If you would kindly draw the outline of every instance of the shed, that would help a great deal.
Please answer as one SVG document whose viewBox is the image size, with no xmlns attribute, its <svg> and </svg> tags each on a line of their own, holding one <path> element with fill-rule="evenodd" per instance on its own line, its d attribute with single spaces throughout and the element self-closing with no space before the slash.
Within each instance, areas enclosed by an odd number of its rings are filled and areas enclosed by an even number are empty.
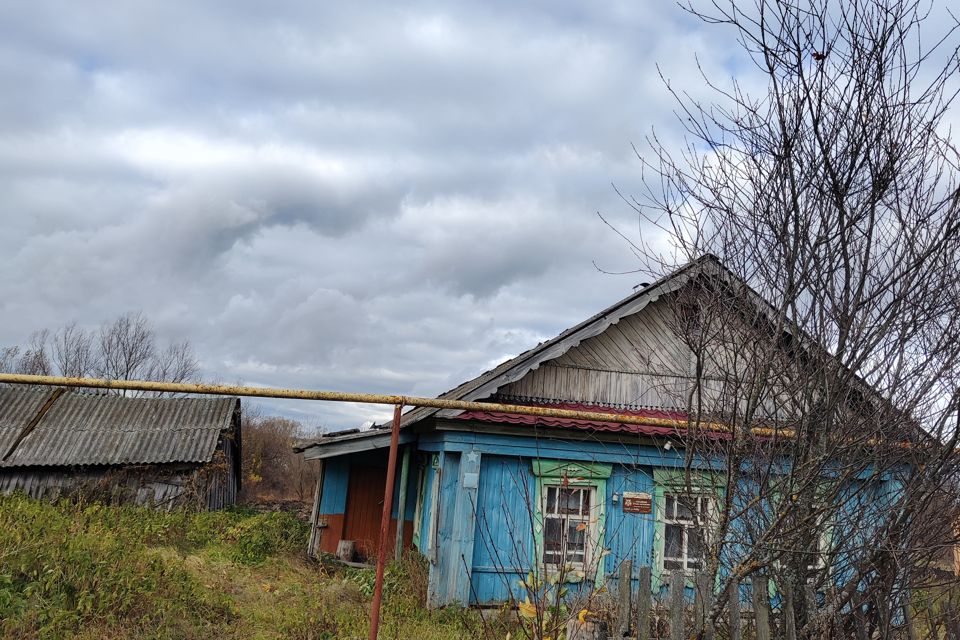
<svg viewBox="0 0 960 640">
<path fill-rule="evenodd" d="M 62 388 L 9 388 L 0 388 L 0 493 L 22 492 L 36 498 L 57 498 L 79 492 L 110 503 L 130 503 L 168 509 L 179 507 L 214 510 L 235 504 L 241 481 L 241 452 L 240 399 L 233 397 L 136 397 L 69 391 Z"/>
</svg>

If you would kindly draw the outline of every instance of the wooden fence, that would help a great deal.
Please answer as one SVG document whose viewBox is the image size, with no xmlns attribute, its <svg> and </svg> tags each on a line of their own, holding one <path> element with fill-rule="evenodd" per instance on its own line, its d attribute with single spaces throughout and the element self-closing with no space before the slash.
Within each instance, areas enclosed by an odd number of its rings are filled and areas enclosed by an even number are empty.
<svg viewBox="0 0 960 640">
<path fill-rule="evenodd" d="M 775 608 L 771 607 L 769 577 L 755 574 L 745 582 L 748 589 L 741 589 L 740 582 L 734 581 L 722 596 L 715 595 L 714 580 L 705 572 L 670 581 L 666 594 L 652 594 L 650 567 L 644 566 L 638 569 L 640 588 L 635 593 L 631 587 L 632 563 L 625 560 L 620 568 L 617 592 L 616 620 L 612 623 L 571 620 L 567 625 L 566 640 L 598 640 L 632 638 L 639 640 L 684 640 L 690 638 L 711 640 L 797 640 L 794 611 L 794 598 L 789 586 L 780 591 Z M 916 625 L 907 606 L 903 611 L 903 621 L 893 639 L 914 640 L 931 638 L 960 640 L 960 624 L 951 605 L 921 625 Z M 707 622 L 717 596 L 725 598 L 723 618 L 716 628 Z M 859 625 L 855 638 L 866 640 L 869 636 L 864 626 Z M 918 627 L 924 628 L 925 633 L 918 633 Z M 748 590 L 750 598 L 742 598 Z M 692 603 L 690 597 L 690 586 L 693 592 Z"/>
</svg>

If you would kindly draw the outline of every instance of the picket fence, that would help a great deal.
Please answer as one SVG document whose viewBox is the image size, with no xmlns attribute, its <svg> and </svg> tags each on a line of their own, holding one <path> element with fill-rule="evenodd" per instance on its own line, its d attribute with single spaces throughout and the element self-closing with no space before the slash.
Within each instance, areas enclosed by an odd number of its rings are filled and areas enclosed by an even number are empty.
<svg viewBox="0 0 960 640">
<path fill-rule="evenodd" d="M 656 598 L 651 589 L 651 569 L 647 566 L 638 568 L 640 591 L 631 592 L 632 562 L 624 561 L 620 567 L 617 597 L 617 620 L 611 625 L 605 622 L 573 619 L 567 623 L 566 640 L 603 640 L 629 638 L 640 640 L 684 640 L 690 638 L 717 640 L 717 630 L 705 623 L 715 603 L 714 581 L 707 573 L 696 573 L 693 578 L 694 599 L 691 605 L 687 597 L 687 580 L 671 580 L 666 598 Z M 739 581 L 734 580 L 723 597 L 727 599 L 720 636 L 721 640 L 797 640 L 793 595 L 788 585 L 781 593 L 778 610 L 772 611 L 769 596 L 769 577 L 755 574 L 748 580 L 751 596 L 748 602 L 742 601 Z M 904 640 L 918 640 L 918 635 L 906 608 L 904 614 L 906 618 L 901 635 Z M 937 633 L 932 637 L 960 640 L 960 629 L 952 629 L 953 624 L 944 624 L 944 634 Z M 868 638 L 865 631 L 861 631 L 857 640 Z"/>
</svg>

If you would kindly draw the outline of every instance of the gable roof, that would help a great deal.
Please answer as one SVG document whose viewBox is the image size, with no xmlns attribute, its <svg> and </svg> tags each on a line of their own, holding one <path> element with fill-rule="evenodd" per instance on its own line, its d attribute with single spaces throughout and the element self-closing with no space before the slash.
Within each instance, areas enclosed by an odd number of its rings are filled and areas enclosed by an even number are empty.
<svg viewBox="0 0 960 640">
<path fill-rule="evenodd" d="M 664 295 L 677 291 L 706 269 L 713 275 L 722 275 L 725 279 L 733 275 L 713 255 L 706 255 L 637 290 L 637 291 L 584 321 L 564 331 L 557 336 L 438 396 L 440 398 L 473 401 L 489 397 L 501 387 L 520 379 L 543 363 L 561 356 L 585 340 L 599 335 L 625 317 L 637 313 Z M 401 426 L 407 426 L 433 415 L 443 410 L 429 408 L 417 408 L 403 415 Z"/>
<path fill-rule="evenodd" d="M 703 276 L 728 288 L 731 293 L 742 297 L 757 313 L 773 322 L 777 319 L 777 312 L 773 305 L 732 272 L 714 255 L 706 254 L 645 286 L 600 312 L 554 337 L 478 376 L 436 397 L 442 399 L 472 401 L 481 401 L 495 394 L 499 388 L 521 379 L 547 361 L 560 357 L 586 340 L 599 335 L 624 318 L 639 312 L 665 295 L 676 292 L 695 279 Z M 784 333 L 794 339 L 799 349 L 828 358 L 833 357 L 825 347 L 814 340 L 803 330 L 788 319 L 783 324 Z M 435 415 L 446 417 L 464 417 L 463 412 L 419 406 L 404 414 L 401 420 L 402 429 Z M 349 433 L 349 438 L 356 439 L 381 435 L 391 426 L 387 424 L 375 425 L 367 431 L 351 431 L 327 436 L 314 443 L 309 443 L 296 447 L 299 452 L 316 445 L 330 444 Z M 889 402 L 858 376 L 853 374 L 850 382 L 863 396 L 880 405 L 889 406 Z M 618 408 L 617 412 L 630 413 Z"/>
<path fill-rule="evenodd" d="M 222 432 L 233 429 L 235 412 L 239 412 L 239 399 L 231 397 L 167 398 L 131 398 L 123 396 L 68 392 L 63 389 L 12 388 L 0 388 L 0 467 L 150 464 L 163 463 L 203 463 L 212 460 Z"/>
<path fill-rule="evenodd" d="M 559 357 L 585 340 L 601 334 L 610 326 L 625 317 L 637 313 L 662 296 L 677 291 L 706 268 L 716 275 L 719 271 L 732 276 L 713 255 L 706 255 L 637 290 L 632 294 L 591 317 L 565 330 L 557 336 L 502 363 L 496 367 L 436 397 L 444 399 L 474 401 L 484 399 L 495 393 L 497 389 L 521 378 L 547 361 Z M 316 445 L 330 444 L 343 439 L 358 439 L 377 436 L 390 427 L 388 423 L 384 425 L 376 425 L 365 431 L 350 430 L 327 435 L 314 442 L 297 446 L 295 450 L 302 451 Z M 401 428 L 408 427 L 438 413 L 442 415 L 455 415 L 461 412 L 424 407 L 418 407 L 404 413 L 401 419 Z"/>
</svg>

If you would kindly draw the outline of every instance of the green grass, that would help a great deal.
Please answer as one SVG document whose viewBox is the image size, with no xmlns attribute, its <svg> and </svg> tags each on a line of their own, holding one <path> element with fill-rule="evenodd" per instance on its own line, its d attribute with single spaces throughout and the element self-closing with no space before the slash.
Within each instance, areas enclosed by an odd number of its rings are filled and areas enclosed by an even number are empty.
<svg viewBox="0 0 960 640">
<path fill-rule="evenodd" d="M 280 638 L 366 638 L 373 572 L 324 566 L 303 558 L 307 527 L 289 514 L 235 510 L 211 513 L 162 513 L 140 508 L 41 502 L 18 496 L 0 497 L 0 637 L 7 638 Z M 503 637 L 505 630 L 484 628 L 475 612 L 452 608 L 430 612 L 421 607 L 427 571 L 420 557 L 412 555 L 388 568 L 380 638 L 429 639 Z"/>
</svg>

